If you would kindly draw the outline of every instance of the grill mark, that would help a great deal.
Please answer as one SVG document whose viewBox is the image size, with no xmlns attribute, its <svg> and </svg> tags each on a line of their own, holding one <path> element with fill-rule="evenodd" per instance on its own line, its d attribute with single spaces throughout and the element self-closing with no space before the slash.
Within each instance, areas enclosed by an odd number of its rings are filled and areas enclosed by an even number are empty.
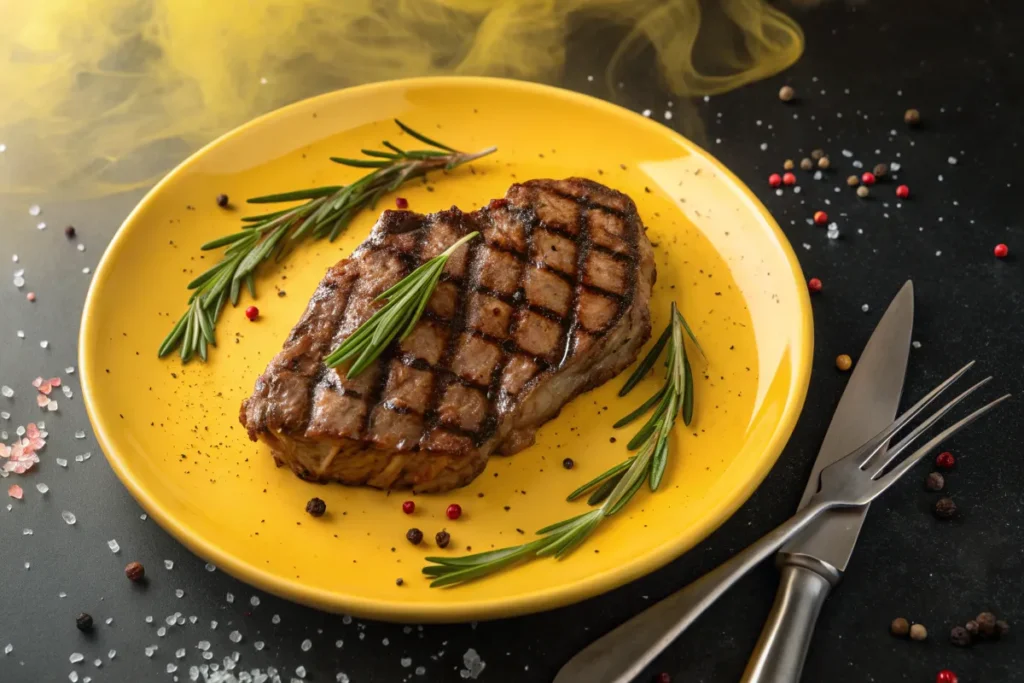
<svg viewBox="0 0 1024 683">
<path fill-rule="evenodd" d="M 469 438 L 475 442 L 480 432 L 466 429 L 457 424 L 438 419 L 436 427 L 463 437 Z M 386 400 L 377 407 L 399 415 L 411 415 L 424 418 L 425 415 L 407 405 L 400 405 L 390 400 Z"/>
<path fill-rule="evenodd" d="M 564 199 L 573 201 L 582 207 L 588 210 L 602 210 L 624 219 L 628 219 L 629 213 L 615 208 L 594 202 L 589 199 L 591 193 L 585 190 L 581 194 L 576 195 L 552 187 L 545 190 Z"/>
<path fill-rule="evenodd" d="M 563 326 L 564 344 L 562 356 L 558 364 L 559 369 L 566 364 L 574 348 L 574 339 L 576 331 L 580 325 L 579 307 L 584 284 L 586 264 L 590 249 L 589 226 L 589 209 L 581 207 L 577 215 L 576 224 L 578 238 L 576 240 L 577 249 L 576 280 L 570 303 L 567 325 Z"/>
<path fill-rule="evenodd" d="M 319 368 L 316 373 L 311 379 L 307 397 L 307 405 L 299 430 L 302 434 L 307 431 L 312 420 L 313 412 L 315 408 L 315 398 L 317 391 L 323 382 L 329 369 L 323 362 L 325 355 L 330 353 L 331 349 L 329 348 L 320 355 Z M 345 302 L 339 315 L 332 326 L 328 344 L 333 342 L 346 316 L 353 298 L 353 294 L 358 278 L 351 282 L 348 288 Z M 336 285 L 328 288 L 334 291 L 338 289 Z"/>
<path fill-rule="evenodd" d="M 529 255 L 496 243 L 488 243 L 487 246 L 493 250 L 510 256 L 521 262 L 526 263 L 530 262 Z M 593 243 L 592 249 L 600 252 L 612 258 L 628 263 L 632 262 L 631 256 L 614 250 L 599 244 Z M 548 232 L 565 238 L 571 241 L 575 242 L 574 236 L 541 223 L 537 226 Z M 533 264 L 544 268 L 543 264 L 535 263 Z M 594 207 L 599 209 L 602 207 L 596 206 Z"/>
</svg>

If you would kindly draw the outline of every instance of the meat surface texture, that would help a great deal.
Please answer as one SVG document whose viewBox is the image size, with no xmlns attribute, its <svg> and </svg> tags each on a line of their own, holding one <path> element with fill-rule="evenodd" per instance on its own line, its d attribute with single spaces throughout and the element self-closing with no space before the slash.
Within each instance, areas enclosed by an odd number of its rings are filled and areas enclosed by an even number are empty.
<svg viewBox="0 0 1024 683">
<path fill-rule="evenodd" d="M 533 444 L 536 430 L 574 397 L 609 380 L 631 364 L 650 335 L 649 299 L 656 275 L 652 248 L 631 198 L 587 179 L 562 180 L 534 180 L 511 186 L 505 197 L 469 214 L 454 208 L 431 215 L 385 210 L 365 242 L 325 274 L 306 311 L 241 408 L 240 418 L 251 439 L 268 443 L 278 464 L 288 466 L 303 479 L 432 492 L 463 486 L 482 472 L 491 453 L 512 454 Z M 322 360 L 381 305 L 374 297 L 474 229 L 482 234 L 452 255 L 420 321 L 408 337 L 391 345 L 371 367 L 353 379 L 345 378 L 346 367 L 328 369 Z"/>
</svg>

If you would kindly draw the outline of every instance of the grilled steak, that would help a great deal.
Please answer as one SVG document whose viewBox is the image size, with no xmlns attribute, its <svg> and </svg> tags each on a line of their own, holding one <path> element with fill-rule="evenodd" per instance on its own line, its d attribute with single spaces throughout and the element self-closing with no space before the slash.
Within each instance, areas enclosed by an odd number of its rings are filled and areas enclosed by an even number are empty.
<svg viewBox="0 0 1024 683">
<path fill-rule="evenodd" d="M 511 454 L 533 444 L 535 431 L 575 396 L 603 383 L 630 365 L 650 335 L 649 299 L 656 274 L 652 248 L 633 202 L 627 196 L 585 179 L 564 180 L 535 180 L 512 186 L 504 197 L 471 214 L 455 208 L 426 216 L 406 211 L 385 211 L 365 242 L 350 256 L 330 269 L 314 294 L 308 308 L 241 408 L 240 418 L 251 439 L 268 443 L 278 464 L 286 464 L 304 479 L 438 492 L 464 485 L 481 473 L 491 453 Z M 344 376 L 346 368 L 330 369 L 321 361 L 381 305 L 373 299 L 413 269 L 474 229 L 483 234 L 453 254 L 425 312 L 409 338 L 392 344 L 375 364 L 352 380 Z"/>
</svg>

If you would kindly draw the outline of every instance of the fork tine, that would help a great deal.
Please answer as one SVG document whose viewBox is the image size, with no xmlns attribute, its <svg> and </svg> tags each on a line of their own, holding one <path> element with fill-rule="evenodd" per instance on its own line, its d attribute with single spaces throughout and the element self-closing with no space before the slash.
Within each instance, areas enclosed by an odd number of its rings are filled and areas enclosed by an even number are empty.
<svg viewBox="0 0 1024 683">
<path fill-rule="evenodd" d="M 888 427 L 879 433 L 865 444 L 861 449 L 869 449 L 868 453 L 857 466 L 863 469 L 872 458 L 880 452 L 893 435 L 904 426 L 950 386 L 966 373 L 976 362 L 972 360 L 951 376 L 937 386 L 901 415 Z"/>
<path fill-rule="evenodd" d="M 874 470 L 870 473 L 872 479 L 879 477 L 886 467 L 898 457 L 929 428 L 958 404 L 987 383 L 993 378 L 990 376 L 980 381 L 957 396 L 944 405 L 901 440 L 887 452 L 884 462 L 876 466 L 873 462 L 870 469 Z"/>
<path fill-rule="evenodd" d="M 944 430 L 929 441 L 899 464 L 889 473 L 875 481 L 871 493 L 872 499 L 883 492 L 936 447 L 946 439 L 984 415 L 1002 402 L 1011 397 L 1011 394 L 1006 394 L 976 410 Z"/>
</svg>

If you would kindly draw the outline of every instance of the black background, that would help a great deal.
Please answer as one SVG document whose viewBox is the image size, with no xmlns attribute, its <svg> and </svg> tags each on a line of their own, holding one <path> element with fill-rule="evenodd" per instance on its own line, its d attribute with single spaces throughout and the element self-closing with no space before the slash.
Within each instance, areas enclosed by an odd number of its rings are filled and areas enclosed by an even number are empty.
<svg viewBox="0 0 1024 683">
<path fill-rule="evenodd" d="M 76 442 L 72 432 L 89 427 L 79 397 L 62 401 L 40 472 L 17 481 L 26 487 L 26 501 L 0 500 L 0 649 L 10 641 L 16 649 L 0 659 L 0 682 L 65 681 L 71 669 L 96 681 L 170 681 L 165 665 L 176 661 L 183 681 L 189 665 L 201 663 L 197 641 L 211 640 L 215 663 L 238 649 L 241 668 L 277 666 L 289 677 L 301 663 L 310 681 L 331 681 L 343 670 L 354 683 L 404 680 L 457 681 L 465 650 L 475 647 L 487 665 L 479 681 L 544 681 L 591 639 L 723 561 L 792 514 L 846 377 L 832 367 L 837 353 L 858 353 L 889 299 L 909 277 L 916 283 L 917 317 L 906 395 L 916 397 L 972 357 L 1000 389 L 1020 393 L 1023 275 L 1019 158 L 1024 10 L 1019 3 L 873 2 L 855 6 L 832 2 L 796 14 L 808 38 L 806 54 L 782 76 L 704 101 L 676 102 L 672 124 L 684 128 L 751 186 L 786 230 L 807 275 L 822 278 L 826 290 L 813 298 L 816 342 L 813 377 L 803 417 L 776 467 L 746 505 L 697 549 L 643 580 L 581 604 L 538 615 L 486 624 L 408 627 L 331 616 L 261 594 L 258 608 L 248 602 L 256 592 L 221 572 L 214 572 L 148 520 L 115 478 L 91 438 Z M 962 513 L 953 521 L 939 521 L 929 513 L 937 495 L 923 491 L 924 468 L 873 506 L 845 580 L 824 607 L 808 658 L 803 681 L 932 681 L 940 668 L 955 669 L 963 683 L 1024 680 L 1019 635 L 964 651 L 947 644 L 948 629 L 987 608 L 1014 623 L 1024 611 L 1024 547 L 1020 403 L 1017 399 L 948 445 L 960 458 L 947 484 Z M 76 363 L 75 339 L 88 279 L 80 270 L 93 265 L 139 193 L 76 204 L 40 197 L 50 229 L 38 233 L 22 199 L 0 197 L 0 253 L 18 253 L 33 282 L 23 290 L 0 287 L 0 382 L 20 390 L 14 404 L 0 398 L 0 407 L 15 414 L 2 430 L 36 416 L 26 382 Z M 666 670 L 677 682 L 737 681 L 773 599 L 778 573 L 767 563 L 736 587 L 660 658 L 650 674 Z M 891 182 L 877 185 L 872 200 L 860 201 L 842 184 L 853 160 L 898 162 L 914 197 L 897 209 Z M 802 193 L 776 196 L 765 180 L 788 156 L 798 159 L 815 147 L 827 149 L 837 169 L 819 183 L 801 175 Z M 660 118 L 670 100 L 647 70 L 636 72 L 616 95 L 621 103 Z M 603 51 L 600 41 L 571 50 L 564 86 L 601 96 L 597 82 L 587 81 Z M 887 626 L 896 615 L 926 624 L 931 634 L 925 643 L 895 640 Z M 832 243 L 805 219 L 822 207 L 841 225 L 842 237 Z M 120 570 L 131 557 L 143 561 L 154 580 L 146 589 L 128 584 Z M 76 223 L 89 250 L 70 259 L 60 226 Z M 85 609 L 100 623 L 89 638 L 74 629 L 74 615 Z M 154 633 L 167 615 L 178 612 L 199 622 Z M 95 457 L 61 471 L 51 459 L 88 451 Z M 920 108 L 925 125 L 910 132 L 901 121 L 907 107 Z M 783 106 L 776 95 L 783 82 L 796 87 L 800 102 Z M 992 247 L 1004 241 L 1017 253 L 1002 262 L 992 257 Z M 61 509 L 74 510 L 79 522 L 71 529 L 60 520 Z M 51 485 L 45 498 L 31 489 L 38 480 Z M 41 299 L 27 306 L 23 293 L 32 288 Z M 70 653 L 83 652 L 86 663 L 70 665 Z M 106 549 L 110 537 L 122 545 L 118 556 Z M 245 638 L 236 646 L 227 637 L 237 628 Z M 151 643 L 160 647 L 150 660 L 143 651 Z"/>
</svg>

